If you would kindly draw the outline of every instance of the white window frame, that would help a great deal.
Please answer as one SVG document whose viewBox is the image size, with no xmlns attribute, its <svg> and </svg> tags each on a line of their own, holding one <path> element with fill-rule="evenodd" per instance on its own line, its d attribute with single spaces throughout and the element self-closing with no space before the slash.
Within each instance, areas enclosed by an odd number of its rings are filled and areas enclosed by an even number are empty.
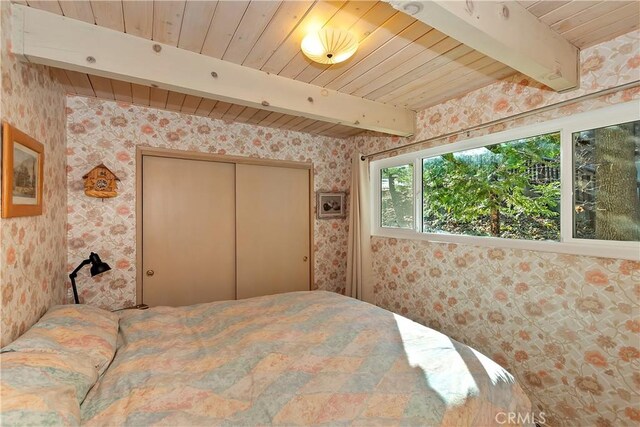
<svg viewBox="0 0 640 427">
<path fill-rule="evenodd" d="M 498 247 L 635 260 L 640 260 L 640 243 L 573 238 L 573 160 L 572 133 L 623 123 L 640 120 L 640 102 L 632 101 L 544 122 L 508 130 L 383 159 L 372 161 L 370 165 L 371 189 L 371 234 L 375 236 L 423 240 L 436 242 L 453 243 L 492 247 Z M 422 233 L 422 159 L 439 155 L 492 145 L 555 132 L 559 132 L 561 137 L 560 172 L 561 187 L 560 220 L 560 238 L 559 242 L 472 236 L 441 233 Z M 414 173 L 413 181 L 414 199 L 414 229 L 406 229 L 381 226 L 381 169 L 413 163 Z"/>
</svg>

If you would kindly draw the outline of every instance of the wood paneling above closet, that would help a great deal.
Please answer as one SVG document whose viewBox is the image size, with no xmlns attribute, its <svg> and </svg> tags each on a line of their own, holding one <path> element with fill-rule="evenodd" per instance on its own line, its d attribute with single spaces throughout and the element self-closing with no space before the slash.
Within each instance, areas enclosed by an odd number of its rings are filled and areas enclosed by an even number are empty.
<svg viewBox="0 0 640 427">
<path fill-rule="evenodd" d="M 205 1 L 32 1 L 25 2 L 30 6 L 246 66 L 373 100 L 420 110 L 481 87 L 513 74 L 514 70 L 462 44 L 382 2 L 370 1 Z M 342 137 L 358 134 L 361 130 L 288 116 L 174 93 L 67 71 L 56 71 L 69 93 L 115 100 L 228 120 Z M 519 1 L 542 21 L 580 48 L 591 46 L 640 27 L 640 3 L 636 1 L 543 1 Z M 309 30 L 323 26 L 347 28 L 359 38 L 360 46 L 355 55 L 345 63 L 329 66 L 313 63 L 300 52 L 300 41 Z"/>
</svg>

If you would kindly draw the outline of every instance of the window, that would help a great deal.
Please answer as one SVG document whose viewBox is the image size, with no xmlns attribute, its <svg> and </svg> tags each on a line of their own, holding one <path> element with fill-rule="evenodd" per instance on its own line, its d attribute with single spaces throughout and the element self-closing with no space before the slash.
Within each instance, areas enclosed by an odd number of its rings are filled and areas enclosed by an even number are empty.
<svg viewBox="0 0 640 427">
<path fill-rule="evenodd" d="M 374 219 L 371 232 L 376 235 L 558 252 L 640 259 L 640 122 L 640 109 L 632 102 L 534 125 L 371 162 Z"/>
<path fill-rule="evenodd" d="M 382 169 L 381 174 L 381 223 L 383 227 L 409 228 L 413 228 L 413 211 L 414 207 L 413 202 L 413 164 L 399 166 Z"/>
<path fill-rule="evenodd" d="M 626 241 L 640 241 L 640 121 L 631 122 L 573 133 L 574 191 L 574 228 L 573 237 L 587 239 Z"/>
<path fill-rule="evenodd" d="M 535 240 L 559 240 L 560 232 L 559 204 L 560 200 L 560 133 L 544 135 L 426 158 L 422 160 L 423 204 L 423 232 L 457 234 Z"/>
</svg>

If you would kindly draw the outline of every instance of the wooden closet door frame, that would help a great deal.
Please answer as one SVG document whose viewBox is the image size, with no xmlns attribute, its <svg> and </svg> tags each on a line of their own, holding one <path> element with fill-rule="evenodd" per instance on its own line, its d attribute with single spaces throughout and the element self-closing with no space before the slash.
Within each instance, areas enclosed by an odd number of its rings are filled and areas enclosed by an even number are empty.
<svg viewBox="0 0 640 427">
<path fill-rule="evenodd" d="M 309 288 L 311 289 L 315 283 L 314 278 L 315 263 L 314 240 L 315 210 L 314 167 L 312 162 L 305 162 L 269 159 L 265 159 L 254 157 L 249 157 L 222 155 L 191 151 L 139 146 L 136 149 L 136 230 L 136 305 L 142 302 L 142 283 L 143 279 L 142 262 L 143 242 L 142 238 L 143 222 L 142 210 L 143 206 L 143 157 L 147 156 L 206 161 L 236 164 L 243 164 L 301 169 L 308 169 L 309 179 L 309 255 L 310 260 L 309 267 Z"/>
</svg>

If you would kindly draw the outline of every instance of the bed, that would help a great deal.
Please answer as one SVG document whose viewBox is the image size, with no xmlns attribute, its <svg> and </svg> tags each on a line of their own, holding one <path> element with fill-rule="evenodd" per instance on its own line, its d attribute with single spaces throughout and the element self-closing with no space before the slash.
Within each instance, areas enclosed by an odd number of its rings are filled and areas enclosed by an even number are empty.
<svg viewBox="0 0 640 427">
<path fill-rule="evenodd" d="M 530 402 L 511 374 L 484 355 L 433 330 L 372 305 L 327 291 L 300 292 L 174 308 L 158 307 L 147 310 L 124 310 L 117 315 L 86 306 L 59 306 L 52 309 L 22 337 L 2 350 L 2 425 L 47 423 L 80 424 L 91 426 L 122 425 L 375 425 L 468 426 L 499 425 L 507 413 L 530 413 Z"/>
</svg>

